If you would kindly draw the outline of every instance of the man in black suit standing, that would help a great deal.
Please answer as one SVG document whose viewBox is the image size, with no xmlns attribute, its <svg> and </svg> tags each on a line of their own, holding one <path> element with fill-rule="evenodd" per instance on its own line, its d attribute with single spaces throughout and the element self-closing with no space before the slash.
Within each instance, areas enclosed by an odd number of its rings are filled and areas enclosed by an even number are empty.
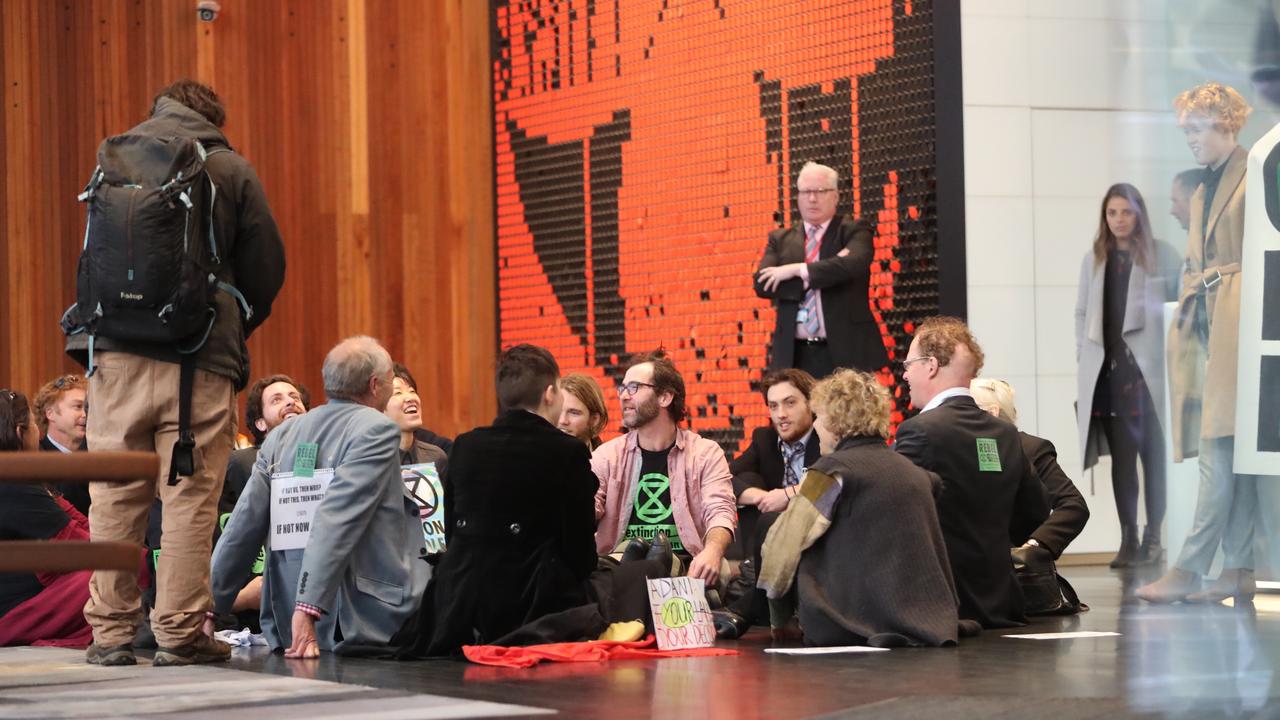
<svg viewBox="0 0 1280 720">
<path fill-rule="evenodd" d="M 864 220 L 838 215 L 838 174 L 833 168 L 810 162 L 802 168 L 797 181 L 798 204 L 802 222 L 771 232 L 754 282 L 757 296 L 775 301 L 777 324 L 772 338 L 771 369 L 800 368 L 821 380 L 839 366 L 874 372 L 887 365 L 887 354 L 876 322 L 870 311 L 868 293 L 873 247 L 871 225 Z"/>
<path fill-rule="evenodd" d="M 983 352 L 961 319 L 937 316 L 921 323 L 902 364 L 912 403 L 921 413 L 899 425 L 895 449 L 919 466 L 940 476 L 935 494 L 940 521 L 958 593 L 961 619 L 975 620 L 988 629 L 1025 625 L 1023 598 L 1014 577 L 1009 548 L 1027 538 L 1049 515 L 1044 489 L 1032 473 L 1015 426 L 984 411 L 975 402 L 968 386 L 983 365 Z"/>
<path fill-rule="evenodd" d="M 763 544 L 769 528 L 797 493 L 799 483 L 806 469 L 821 456 L 818 434 L 813 430 L 814 414 L 808 402 L 815 380 L 809 373 L 798 369 L 784 369 L 768 374 L 761 383 L 772 423 L 754 430 L 749 448 L 729 464 L 739 508 L 739 532 L 758 572 Z M 764 591 L 755 587 L 730 606 L 727 616 L 717 616 L 720 637 L 739 637 L 750 624 L 768 622 L 768 606 Z"/>
</svg>

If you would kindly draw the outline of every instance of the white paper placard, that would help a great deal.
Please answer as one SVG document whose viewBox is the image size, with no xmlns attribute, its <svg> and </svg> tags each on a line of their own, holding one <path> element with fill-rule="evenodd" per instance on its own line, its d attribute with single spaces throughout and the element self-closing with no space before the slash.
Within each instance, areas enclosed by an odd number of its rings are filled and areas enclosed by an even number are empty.
<svg viewBox="0 0 1280 720">
<path fill-rule="evenodd" d="M 293 472 L 274 473 L 271 478 L 270 547 L 272 551 L 302 549 L 306 547 L 315 510 L 325 495 L 335 472 L 331 469 L 316 469 L 312 477 L 295 477 Z"/>
<path fill-rule="evenodd" d="M 716 636 L 711 611 L 706 599 L 704 581 L 697 578 L 678 577 L 646 580 L 657 642 L 660 650 L 713 647 Z"/>
<path fill-rule="evenodd" d="M 443 501 L 443 488 L 435 463 L 426 463 L 402 466 L 402 479 L 409 494 L 418 505 L 427 553 L 436 553 L 443 552 L 445 548 L 445 517 Z"/>
<path fill-rule="evenodd" d="M 832 647 L 812 647 L 790 648 L 765 648 L 765 653 L 784 655 L 826 655 L 835 654 L 889 652 L 889 648 L 881 648 L 866 646 L 836 646 Z"/>
<path fill-rule="evenodd" d="M 1026 634 L 1013 634 L 1005 635 L 1002 637 L 1039 640 L 1049 640 L 1105 637 L 1120 636 L 1121 634 L 1117 632 L 1089 631 L 1074 631 L 1070 632 Z"/>
</svg>

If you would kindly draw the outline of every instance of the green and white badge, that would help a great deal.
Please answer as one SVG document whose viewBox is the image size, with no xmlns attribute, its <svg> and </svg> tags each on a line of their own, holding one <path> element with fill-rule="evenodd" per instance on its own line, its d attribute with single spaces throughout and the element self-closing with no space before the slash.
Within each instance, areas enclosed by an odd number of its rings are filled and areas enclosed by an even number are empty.
<svg viewBox="0 0 1280 720">
<path fill-rule="evenodd" d="M 1001 472 L 1002 468 L 997 445 L 996 440 L 992 438 L 976 438 L 978 467 L 981 472 Z"/>
</svg>

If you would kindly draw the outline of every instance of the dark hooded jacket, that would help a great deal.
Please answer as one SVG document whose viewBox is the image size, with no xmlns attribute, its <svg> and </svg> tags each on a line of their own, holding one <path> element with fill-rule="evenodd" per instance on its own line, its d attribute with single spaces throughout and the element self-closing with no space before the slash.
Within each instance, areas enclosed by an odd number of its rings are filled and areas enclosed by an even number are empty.
<svg viewBox="0 0 1280 720">
<path fill-rule="evenodd" d="M 241 292 L 252 310 L 252 316 L 246 321 L 234 297 L 223 291 L 216 294 L 217 318 L 207 342 L 196 356 L 196 367 L 232 379 L 237 389 L 243 389 L 249 375 L 249 360 L 245 340 L 269 316 L 273 302 L 283 284 L 285 269 L 284 247 L 261 183 L 252 166 L 235 152 L 216 152 L 206 159 L 206 169 L 217 190 L 213 214 L 213 226 L 222 250 L 222 265 L 215 271 L 221 280 L 234 286 Z M 168 97 L 157 100 L 152 117 L 145 123 L 150 132 L 196 138 L 208 149 L 231 147 L 221 131 L 197 112 Z M 122 341 L 99 336 L 95 341 L 95 351 L 119 351 L 174 363 L 179 362 L 179 355 L 172 346 Z M 88 365 L 88 338 L 84 333 L 69 336 L 66 347 L 67 354 L 83 365 Z"/>
</svg>

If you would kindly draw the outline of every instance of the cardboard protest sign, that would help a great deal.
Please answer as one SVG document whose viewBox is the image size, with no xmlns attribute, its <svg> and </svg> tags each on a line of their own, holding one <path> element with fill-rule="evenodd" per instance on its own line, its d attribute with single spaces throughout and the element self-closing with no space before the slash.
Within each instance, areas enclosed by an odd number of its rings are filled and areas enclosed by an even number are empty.
<svg viewBox="0 0 1280 720">
<path fill-rule="evenodd" d="M 660 650 L 713 647 L 716 636 L 711 611 L 705 596 L 705 585 L 702 579 L 677 577 L 646 580 L 657 642 Z"/>
<path fill-rule="evenodd" d="M 426 463 L 402 466 L 402 478 L 408 491 L 419 507 L 426 549 L 429 554 L 443 552 L 445 548 L 445 518 L 443 502 L 443 488 L 435 463 Z"/>
</svg>

